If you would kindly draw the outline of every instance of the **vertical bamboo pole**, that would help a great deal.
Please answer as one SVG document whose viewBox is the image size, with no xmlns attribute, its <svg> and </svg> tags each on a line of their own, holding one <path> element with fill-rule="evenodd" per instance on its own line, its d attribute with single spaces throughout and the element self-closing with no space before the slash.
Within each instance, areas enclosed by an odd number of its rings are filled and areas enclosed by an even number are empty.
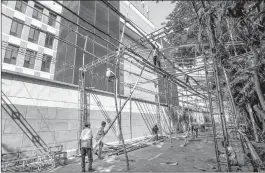
<svg viewBox="0 0 265 173">
<path fill-rule="evenodd" d="M 208 71 L 206 58 L 204 55 L 204 62 L 205 74 L 207 86 L 207 91 L 208 95 L 209 105 L 210 112 L 212 124 L 213 135 L 215 147 L 215 151 L 216 159 L 217 164 L 218 172 L 221 172 L 221 169 L 219 159 L 218 149 L 218 145 L 216 137 L 216 132 L 215 119 L 213 113 L 212 98 L 210 90 L 210 85 L 208 75 Z"/>
<path fill-rule="evenodd" d="M 256 123 L 255 122 L 253 112 L 250 104 L 248 101 L 247 106 L 250 116 L 251 120 L 253 129 L 254 130 L 255 142 L 259 142 L 259 137 L 257 131 Z"/>
<path fill-rule="evenodd" d="M 107 129 L 106 130 L 104 135 L 103 133 L 103 135 L 93 147 L 94 152 L 95 150 L 98 146 L 99 144 L 108 132 L 113 125 L 117 119 L 118 117 L 121 113 L 126 104 L 132 96 L 136 88 L 136 87 L 138 84 L 142 74 L 146 66 L 146 64 L 144 64 L 143 68 L 142 68 L 137 80 L 133 87 L 131 92 L 127 99 L 125 101 L 122 105 L 121 108 L 116 116 Z M 151 54 L 152 53 L 150 53 L 147 59 L 148 60 Z"/>
<path fill-rule="evenodd" d="M 121 110 L 120 112 L 120 113 L 119 113 L 117 101 L 117 91 L 118 81 L 116 76 L 115 83 L 115 104 L 116 110 L 118 117 L 117 117 L 119 128 L 120 137 L 124 150 L 125 158 L 126 160 L 127 170 L 129 170 L 129 164 L 128 157 L 124 141 L 122 131 L 121 124 L 121 120 L 120 115 L 121 117 Z"/>
<path fill-rule="evenodd" d="M 165 92 L 166 96 L 166 100 L 168 107 L 168 115 L 170 123 L 169 125 L 170 127 L 170 143 L 171 147 L 173 147 L 171 134 L 172 132 L 171 133 L 172 130 L 172 126 L 171 128 L 172 121 L 170 115 L 171 117 L 170 113 L 171 115 L 171 108 L 170 103 L 171 105 L 169 98 L 169 91 L 170 93 L 169 88 L 169 80 L 168 75 L 165 80 L 166 82 L 166 88 Z"/>
<path fill-rule="evenodd" d="M 238 115 L 238 113 L 236 109 L 234 98 L 233 98 L 230 86 L 230 83 L 224 67 L 222 63 L 221 63 L 223 71 L 226 81 L 227 85 L 227 90 L 228 88 L 230 98 L 232 105 L 232 109 L 235 119 L 235 123 L 237 128 L 237 132 L 239 130 Z M 243 144 L 243 140 L 241 135 L 238 136 L 240 136 L 240 140 L 243 153 L 244 152 L 245 154 L 245 149 Z"/>
<path fill-rule="evenodd" d="M 229 162 L 228 152 L 228 148 L 229 143 L 227 134 L 226 121 L 224 113 L 223 101 L 222 98 L 221 90 L 219 78 L 218 65 L 216 54 L 216 43 L 215 32 L 213 26 L 213 17 L 211 14 L 208 21 L 209 21 L 208 25 L 209 29 L 208 31 L 210 43 L 211 53 L 214 63 L 214 69 L 216 81 L 216 85 L 217 85 L 216 89 L 218 98 L 219 112 L 220 114 L 222 127 L 224 140 L 227 164 L 228 171 L 230 172 L 231 171 L 230 160 Z"/>
<path fill-rule="evenodd" d="M 85 122 L 87 122 L 87 97 L 85 89 L 85 73 L 84 69 L 85 63 L 85 52 L 83 52 L 82 65 L 83 74 L 82 79 L 82 84 L 83 96 L 82 94 L 83 100 L 83 120 L 82 127 L 83 127 Z M 88 37 L 87 35 L 85 38 L 84 50 L 86 50 L 87 43 Z"/>
<path fill-rule="evenodd" d="M 132 140 L 132 101 L 130 97 L 130 134 Z M 131 85 L 130 87 L 130 93 L 131 91 Z"/>
<path fill-rule="evenodd" d="M 115 88 L 115 104 L 117 116 L 116 118 L 117 118 L 119 129 L 119 136 L 123 146 L 124 150 L 125 158 L 126 160 L 127 170 L 129 170 L 129 162 L 127 153 L 123 137 L 122 133 L 121 122 L 121 114 L 122 110 L 121 105 L 121 99 L 120 102 L 120 112 L 118 109 L 117 101 L 117 97 L 118 81 L 119 83 L 119 89 L 120 87 L 120 69 L 119 64 L 120 66 L 120 61 L 121 43 L 118 48 L 118 52 L 115 70 Z M 131 3 L 129 3 L 128 11 L 127 12 L 127 16 L 124 22 L 124 24 L 121 37 L 120 42 L 122 42 L 125 30 L 126 25 L 129 12 Z M 125 103 L 126 105 L 126 102 Z"/>
</svg>

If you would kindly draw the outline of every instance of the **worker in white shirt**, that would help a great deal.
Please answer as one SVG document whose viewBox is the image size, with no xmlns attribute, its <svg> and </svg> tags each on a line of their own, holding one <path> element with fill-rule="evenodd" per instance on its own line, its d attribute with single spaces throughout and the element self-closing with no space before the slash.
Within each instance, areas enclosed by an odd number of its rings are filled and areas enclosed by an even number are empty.
<svg viewBox="0 0 265 173">
<path fill-rule="evenodd" d="M 109 69 L 111 68 L 107 68 L 106 75 L 107 78 L 108 76 L 108 81 L 111 82 L 115 80 L 115 74 Z"/>
<path fill-rule="evenodd" d="M 81 151 L 81 162 L 82 172 L 85 172 L 85 157 L 88 156 L 88 170 L 89 172 L 96 171 L 92 168 L 93 156 L 93 151 L 92 153 L 93 148 L 92 141 L 93 137 L 92 130 L 90 128 L 90 123 L 88 122 L 89 123 L 85 123 L 85 129 L 81 132 L 80 139 L 79 143 Z"/>
</svg>

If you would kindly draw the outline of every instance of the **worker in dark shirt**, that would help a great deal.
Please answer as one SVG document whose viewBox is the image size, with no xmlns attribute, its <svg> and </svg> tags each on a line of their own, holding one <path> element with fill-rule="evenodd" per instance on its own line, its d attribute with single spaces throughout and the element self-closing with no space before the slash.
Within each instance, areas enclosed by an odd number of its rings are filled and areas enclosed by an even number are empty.
<svg viewBox="0 0 265 173">
<path fill-rule="evenodd" d="M 155 136 L 155 141 L 158 141 L 158 132 L 159 130 L 156 124 L 152 129 L 152 131 Z"/>
<path fill-rule="evenodd" d="M 161 68 L 161 64 L 158 56 L 158 53 L 154 48 L 153 53 L 153 59 L 154 65 L 159 67 L 160 68 Z"/>
<path fill-rule="evenodd" d="M 96 141 L 97 143 L 100 139 L 105 133 L 104 129 L 106 125 L 106 122 L 104 121 L 101 122 L 101 127 L 98 129 L 96 137 Z M 99 159 L 102 159 L 101 154 L 103 146 L 104 145 L 102 141 L 99 143 L 99 148 L 98 153 L 95 154 L 97 154 Z"/>
</svg>

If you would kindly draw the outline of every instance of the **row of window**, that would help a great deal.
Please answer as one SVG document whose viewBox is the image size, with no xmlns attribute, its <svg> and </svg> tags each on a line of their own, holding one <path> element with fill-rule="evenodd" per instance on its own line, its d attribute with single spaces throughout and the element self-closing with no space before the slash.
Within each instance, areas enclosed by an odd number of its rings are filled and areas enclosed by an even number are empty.
<svg viewBox="0 0 265 173">
<path fill-rule="evenodd" d="M 13 19 L 10 31 L 10 35 L 12 35 L 20 38 L 22 33 L 24 22 L 18 19 Z M 38 44 L 40 29 L 32 25 L 31 25 L 28 38 L 28 41 Z M 44 46 L 51 49 L 53 48 L 54 36 L 53 34 L 48 33 L 45 38 L 45 42 Z"/>
<path fill-rule="evenodd" d="M 33 15 L 32 13 L 32 18 L 36 19 L 40 21 L 42 20 L 42 15 L 44 7 L 38 4 L 35 4 L 34 6 Z M 28 1 L 26 0 L 17 0 L 15 8 L 16 10 L 22 12 L 20 13 L 25 13 L 26 10 L 28 5 Z M 53 27 L 55 27 L 55 26 L 57 15 L 51 12 L 49 12 L 48 22 L 48 26 L 49 25 Z M 7 1 L 2 1 L 3 4 L 7 4 Z"/>
<path fill-rule="evenodd" d="M 16 65 L 17 57 L 19 53 L 21 54 L 25 54 L 19 51 L 19 47 L 11 44 L 9 44 L 7 48 L 5 53 L 4 62 L 7 63 L 11 64 Z M 25 55 L 23 67 L 30 68 L 30 69 L 34 69 L 35 64 L 35 60 L 40 58 L 37 52 L 29 49 L 27 49 Z M 44 54 L 43 55 L 41 58 L 42 58 L 41 71 L 48 72 L 50 72 L 50 67 L 52 59 L 52 56 L 51 56 Z"/>
</svg>

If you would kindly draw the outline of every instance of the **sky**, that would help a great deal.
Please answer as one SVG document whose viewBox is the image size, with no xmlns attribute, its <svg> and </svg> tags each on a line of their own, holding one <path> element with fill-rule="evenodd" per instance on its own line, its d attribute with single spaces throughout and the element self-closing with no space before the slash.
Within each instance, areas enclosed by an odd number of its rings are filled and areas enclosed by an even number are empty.
<svg viewBox="0 0 265 173">
<path fill-rule="evenodd" d="M 149 15 L 151 22 L 155 25 L 156 29 L 163 27 L 161 24 L 162 22 L 166 21 L 166 17 L 172 12 L 175 6 L 175 2 L 174 4 L 171 4 L 171 1 L 163 1 L 156 3 L 156 1 L 145 1 L 145 5 L 146 3 L 149 7 Z"/>
</svg>

